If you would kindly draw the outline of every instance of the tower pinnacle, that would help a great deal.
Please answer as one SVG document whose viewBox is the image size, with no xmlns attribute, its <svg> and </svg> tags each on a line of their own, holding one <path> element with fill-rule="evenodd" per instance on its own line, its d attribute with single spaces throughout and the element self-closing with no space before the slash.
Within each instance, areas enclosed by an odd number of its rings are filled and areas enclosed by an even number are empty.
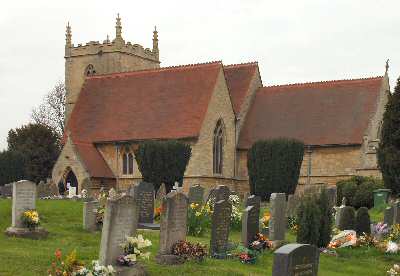
<svg viewBox="0 0 400 276">
<path fill-rule="evenodd" d="M 387 59 L 385 67 L 385 74 L 388 74 L 389 66 L 389 59 Z"/>
<path fill-rule="evenodd" d="M 155 25 L 153 33 L 153 48 L 152 52 L 156 55 L 157 59 L 159 59 L 159 55 L 158 40 L 158 33 Z"/>
<path fill-rule="evenodd" d="M 68 21 L 66 28 L 66 47 L 71 47 L 72 45 L 72 37 L 71 28 L 69 23 Z"/>
<path fill-rule="evenodd" d="M 116 39 L 122 39 L 122 28 L 121 19 L 119 15 L 119 13 L 117 14 L 116 23 Z"/>
</svg>

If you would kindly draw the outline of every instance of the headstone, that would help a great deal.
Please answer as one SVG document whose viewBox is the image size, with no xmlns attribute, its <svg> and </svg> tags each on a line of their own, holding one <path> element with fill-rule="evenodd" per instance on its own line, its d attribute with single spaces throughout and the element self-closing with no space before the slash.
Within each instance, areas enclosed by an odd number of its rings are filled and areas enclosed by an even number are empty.
<svg viewBox="0 0 400 276">
<path fill-rule="evenodd" d="M 269 239 L 273 241 L 282 241 L 285 239 L 285 235 L 287 223 L 286 214 L 286 197 L 285 193 L 272 193 L 270 199 L 270 211 L 271 217 L 269 223 Z"/>
<path fill-rule="evenodd" d="M 23 225 L 21 217 L 24 212 L 28 210 L 34 210 L 36 207 L 36 184 L 30 181 L 24 180 L 13 183 L 12 208 L 12 223 L 11 227 L 6 230 L 6 234 L 12 236 L 26 237 L 33 238 L 39 238 L 47 236 L 48 232 L 41 228 L 37 228 L 31 231 Z"/>
<path fill-rule="evenodd" d="M 1 196 L 6 197 L 12 197 L 13 193 L 12 191 L 13 183 L 8 183 L 10 184 L 5 184 L 2 188 L 1 192 Z"/>
<path fill-rule="evenodd" d="M 394 207 L 392 206 L 388 206 L 390 207 L 386 207 L 384 211 L 384 223 L 387 224 L 388 227 L 391 227 L 393 225 L 394 217 Z"/>
<path fill-rule="evenodd" d="M 83 229 L 90 231 L 93 231 L 97 230 L 96 215 L 97 208 L 99 207 L 99 202 L 97 201 L 92 201 L 88 202 L 84 202 L 83 209 Z"/>
<path fill-rule="evenodd" d="M 116 265 L 117 257 L 123 253 L 123 249 L 119 245 L 124 242 L 127 236 L 132 236 L 136 235 L 137 217 L 137 209 L 134 199 L 130 196 L 126 195 L 119 198 L 107 200 L 105 211 L 102 230 L 100 252 L 99 260 L 101 265 Z"/>
<path fill-rule="evenodd" d="M 217 189 L 213 188 L 209 190 L 208 190 L 205 197 L 205 201 L 206 203 L 210 201 L 215 201 L 216 194 L 216 190 Z"/>
<path fill-rule="evenodd" d="M 342 210 L 343 212 L 344 207 L 346 207 L 346 203 L 347 201 L 345 197 L 342 198 L 342 202 L 341 206 L 333 208 L 336 210 L 335 217 L 335 227 L 338 228 L 339 228 L 339 224 L 341 220 Z"/>
<path fill-rule="evenodd" d="M 57 196 L 61 195 L 59 193 L 59 189 L 58 187 L 54 182 L 50 181 L 48 183 L 50 192 L 50 196 L 55 197 L 53 196 Z"/>
<path fill-rule="evenodd" d="M 289 244 L 281 247 L 274 252 L 273 271 L 271 276 L 294 276 L 298 275 L 307 276 L 318 276 L 319 256 L 319 249 L 311 245 L 305 244 Z"/>
<path fill-rule="evenodd" d="M 186 195 L 181 192 L 173 191 L 163 198 L 162 209 L 160 231 L 160 244 L 159 253 L 157 257 L 157 262 L 164 264 L 168 264 L 181 263 L 182 261 L 180 258 L 172 256 L 173 245 L 179 241 L 183 241 L 186 240 L 187 223 L 187 217 L 188 199 Z"/>
<path fill-rule="evenodd" d="M 38 185 L 37 186 L 36 191 L 37 189 L 37 198 L 44 198 L 48 196 L 49 196 L 49 190 L 47 186 L 44 182 L 45 181 L 40 181 Z"/>
<path fill-rule="evenodd" d="M 196 203 L 202 205 L 203 203 L 204 192 L 204 188 L 199 185 L 195 185 L 190 187 L 188 195 L 189 199 L 189 204 L 194 203 Z"/>
<path fill-rule="evenodd" d="M 393 224 L 400 224 L 400 202 L 398 199 L 393 205 L 394 211 L 394 215 Z"/>
<path fill-rule="evenodd" d="M 210 246 L 210 253 L 211 257 L 221 258 L 225 258 L 227 249 L 229 235 L 232 207 L 231 203 L 227 200 L 221 200 L 216 202 L 214 206 L 214 210 L 212 216 L 212 224 Z"/>
<path fill-rule="evenodd" d="M 215 197 L 215 201 L 217 202 L 221 200 L 229 200 L 230 191 L 228 186 L 224 185 L 218 185 L 218 186 L 215 191 L 216 195 Z"/>
<path fill-rule="evenodd" d="M 338 218 L 338 229 L 343 231 L 344 230 L 354 230 L 355 228 L 355 210 L 353 207 L 349 206 L 342 206 L 344 207 L 340 207 L 340 214 Z"/>
<path fill-rule="evenodd" d="M 242 238 L 242 242 L 243 246 L 248 247 L 253 242 L 256 235 L 259 231 L 259 208 L 258 210 L 256 206 L 247 206 L 243 212 L 242 217 L 242 234 L 241 232 Z"/>
<path fill-rule="evenodd" d="M 152 183 L 142 182 L 140 182 L 140 183 L 134 186 L 133 195 L 134 193 L 134 198 L 138 207 L 139 211 L 139 223 L 153 223 L 154 217 L 154 187 Z"/>
<path fill-rule="evenodd" d="M 162 183 L 160 187 L 157 192 L 156 198 L 162 200 L 163 197 L 166 196 L 167 192 L 166 193 L 166 188 L 165 183 Z"/>
<path fill-rule="evenodd" d="M 260 215 L 261 203 L 261 197 L 253 195 L 249 196 L 250 197 L 245 198 L 244 206 L 245 208 L 249 206 L 253 206 L 255 210 L 253 211 L 256 213 L 257 217 L 259 218 Z M 257 224 L 256 226 L 258 230 L 259 228 L 259 220 L 260 219 L 257 220 Z"/>
<path fill-rule="evenodd" d="M 288 195 L 286 211 L 286 213 L 288 217 L 292 217 L 296 215 L 296 211 L 299 204 L 300 203 L 299 196 L 293 194 L 289 194 L 291 195 Z"/>
<path fill-rule="evenodd" d="M 69 194 L 68 195 L 69 198 L 75 197 L 77 194 L 76 187 L 70 186 L 68 190 Z"/>
</svg>

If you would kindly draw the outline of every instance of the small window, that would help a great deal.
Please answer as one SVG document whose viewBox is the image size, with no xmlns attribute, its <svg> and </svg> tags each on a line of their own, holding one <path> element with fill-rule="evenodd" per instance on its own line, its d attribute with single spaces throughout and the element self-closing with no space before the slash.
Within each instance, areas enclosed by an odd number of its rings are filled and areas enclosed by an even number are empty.
<svg viewBox="0 0 400 276">
<path fill-rule="evenodd" d="M 96 74 L 96 71 L 93 65 L 91 64 L 90 64 L 86 67 L 85 71 L 85 75 L 88 76 L 92 76 Z"/>
<path fill-rule="evenodd" d="M 222 120 L 219 120 L 214 131 L 213 146 L 213 173 L 216 174 L 222 174 L 223 162 L 223 146 L 224 138 L 223 140 L 224 134 L 224 126 Z"/>
<path fill-rule="evenodd" d="M 124 153 L 122 157 L 123 161 L 122 171 L 123 175 L 132 175 L 133 173 L 133 154 L 131 153 Z"/>
</svg>

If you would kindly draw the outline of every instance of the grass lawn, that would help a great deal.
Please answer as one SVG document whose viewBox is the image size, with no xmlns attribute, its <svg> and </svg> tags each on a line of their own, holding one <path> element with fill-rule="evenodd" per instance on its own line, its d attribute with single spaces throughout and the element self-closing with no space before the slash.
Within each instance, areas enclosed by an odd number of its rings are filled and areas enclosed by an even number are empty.
<svg viewBox="0 0 400 276">
<path fill-rule="evenodd" d="M 52 260 L 55 249 L 60 248 L 65 254 L 76 248 L 79 257 L 86 262 L 97 259 L 100 242 L 100 233 L 93 234 L 82 230 L 82 203 L 71 201 L 49 201 L 39 200 L 36 205 L 42 219 L 42 225 L 51 233 L 47 239 L 38 241 L 6 237 L 3 233 L 0 234 L 0 276 L 17 275 L 25 276 L 34 275 L 45 275 L 48 267 Z M 144 231 L 144 236 L 153 240 L 152 255 L 149 261 L 144 262 L 147 269 L 151 275 L 208 275 L 227 275 L 231 276 L 238 275 L 271 275 L 273 256 L 272 252 L 266 252 L 260 257 L 255 265 L 245 265 L 236 260 L 216 260 L 208 259 L 202 263 L 190 262 L 180 266 L 160 266 L 155 263 L 154 258 L 157 252 L 159 235 L 158 231 Z M 342 249 L 338 251 L 339 257 L 321 255 L 319 275 L 326 276 L 353 275 L 359 276 L 364 275 L 379 276 L 386 275 L 386 270 L 395 263 L 400 263 L 400 255 L 392 256 L 383 254 L 374 249 L 356 248 L 358 249 Z M 11 200 L 0 199 L 0 230 L 4 231 L 11 223 Z M 209 245 L 209 236 L 201 238 L 187 237 L 192 241 L 198 241 Z M 240 232 L 232 232 L 230 239 L 235 242 L 240 242 Z M 288 234 L 287 239 L 291 241 L 295 240 L 294 236 Z M 374 211 L 374 218 L 380 218 L 379 213 Z"/>
</svg>

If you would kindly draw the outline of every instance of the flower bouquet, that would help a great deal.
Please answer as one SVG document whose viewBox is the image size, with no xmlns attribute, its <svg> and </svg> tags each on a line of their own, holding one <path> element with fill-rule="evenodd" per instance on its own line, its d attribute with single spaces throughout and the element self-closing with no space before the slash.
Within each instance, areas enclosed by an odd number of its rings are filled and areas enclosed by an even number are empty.
<svg viewBox="0 0 400 276">
<path fill-rule="evenodd" d="M 127 237 L 126 240 L 121 246 L 124 252 L 122 256 L 121 254 L 117 259 L 117 263 L 122 266 L 131 266 L 135 264 L 138 260 L 139 257 L 143 259 L 149 259 L 150 253 L 151 252 L 144 252 L 144 248 L 150 247 L 152 244 L 150 240 L 146 239 L 144 239 L 142 235 L 138 235 L 137 237 Z"/>
<path fill-rule="evenodd" d="M 380 222 L 378 223 L 373 225 L 371 229 L 371 234 L 378 240 L 383 240 L 385 236 L 386 236 L 389 234 L 390 230 L 387 224 L 383 223 L 384 222 Z"/>
<path fill-rule="evenodd" d="M 355 231 L 351 230 L 345 230 L 341 232 L 338 235 L 334 236 L 328 246 L 329 249 L 333 249 L 356 245 L 357 240 L 356 233 Z"/>
<path fill-rule="evenodd" d="M 38 227 L 40 223 L 39 216 L 38 212 L 35 210 L 28 210 L 22 213 L 21 218 L 23 225 L 31 230 L 33 230 L 37 227 Z"/>
<path fill-rule="evenodd" d="M 249 245 L 249 249 L 254 250 L 260 252 L 268 248 L 272 248 L 273 245 L 272 242 L 267 239 L 263 234 L 259 233 L 255 235 L 253 242 Z"/>
<path fill-rule="evenodd" d="M 178 256 L 186 260 L 188 260 L 203 261 L 207 254 L 206 246 L 199 243 L 193 244 L 187 241 L 180 241 L 176 243 L 175 243 L 172 249 L 173 256 L 174 255 Z"/>
<path fill-rule="evenodd" d="M 392 268 L 389 268 L 391 269 L 387 271 L 387 275 L 392 276 L 400 275 L 400 266 L 398 264 L 394 264 Z"/>
<path fill-rule="evenodd" d="M 154 220 L 156 221 L 160 221 L 162 210 L 162 206 L 155 208 L 154 211 Z"/>
</svg>

